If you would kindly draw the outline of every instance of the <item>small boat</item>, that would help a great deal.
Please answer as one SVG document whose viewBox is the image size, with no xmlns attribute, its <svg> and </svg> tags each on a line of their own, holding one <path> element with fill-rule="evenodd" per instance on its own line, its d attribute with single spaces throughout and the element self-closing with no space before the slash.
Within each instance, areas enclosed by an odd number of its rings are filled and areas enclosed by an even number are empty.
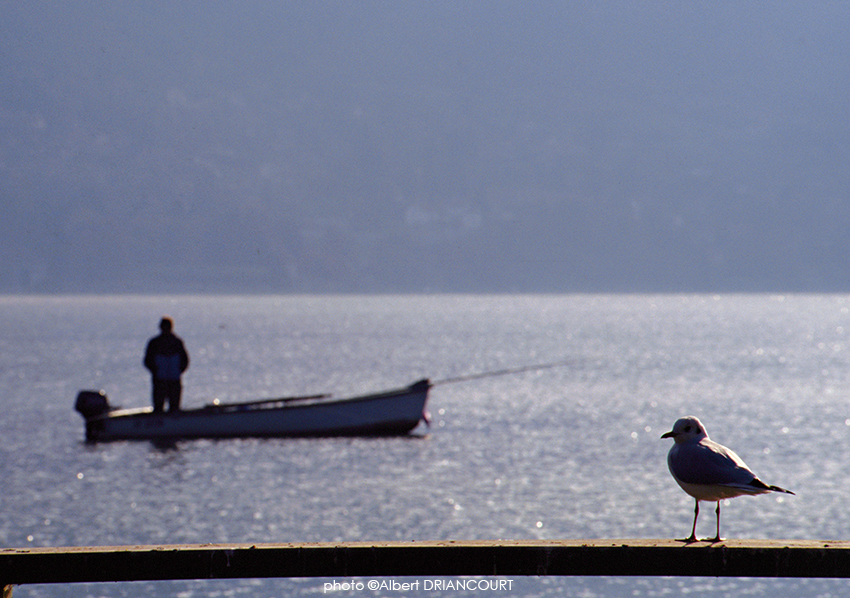
<svg viewBox="0 0 850 598">
<path fill-rule="evenodd" d="M 335 399 L 325 395 L 280 398 L 238 403 L 214 403 L 198 408 L 155 414 L 151 408 L 119 409 L 111 407 L 104 391 L 83 390 L 77 395 L 75 408 L 85 418 L 86 438 L 89 442 L 120 440 L 168 440 L 202 438 L 320 436 L 400 435 L 409 433 L 422 421 L 429 422 L 425 407 L 431 383 L 425 378 L 407 387 L 344 399 Z"/>
</svg>

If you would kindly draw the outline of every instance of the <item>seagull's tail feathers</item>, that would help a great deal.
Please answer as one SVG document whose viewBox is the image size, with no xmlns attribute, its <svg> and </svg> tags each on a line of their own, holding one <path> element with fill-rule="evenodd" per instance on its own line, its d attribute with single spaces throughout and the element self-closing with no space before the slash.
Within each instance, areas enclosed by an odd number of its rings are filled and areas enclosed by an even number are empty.
<svg viewBox="0 0 850 598">
<path fill-rule="evenodd" d="M 780 486 L 768 485 L 757 478 L 754 478 L 750 484 L 750 485 L 763 491 L 771 491 L 792 494 L 790 495 L 795 495 L 795 493 L 786 489 L 779 487 Z"/>
</svg>

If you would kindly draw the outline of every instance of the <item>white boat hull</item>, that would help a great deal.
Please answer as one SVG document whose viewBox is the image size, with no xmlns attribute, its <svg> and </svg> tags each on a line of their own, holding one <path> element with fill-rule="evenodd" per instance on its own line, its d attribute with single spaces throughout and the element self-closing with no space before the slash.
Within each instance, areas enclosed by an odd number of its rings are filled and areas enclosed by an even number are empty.
<svg viewBox="0 0 850 598">
<path fill-rule="evenodd" d="M 408 387 L 396 390 L 346 399 L 313 399 L 301 401 L 284 400 L 213 406 L 170 413 L 153 413 L 151 408 L 116 410 L 86 418 L 86 436 L 89 441 L 254 437 L 316 436 L 406 434 L 427 418 L 425 407 L 430 386 L 426 379 Z"/>
</svg>

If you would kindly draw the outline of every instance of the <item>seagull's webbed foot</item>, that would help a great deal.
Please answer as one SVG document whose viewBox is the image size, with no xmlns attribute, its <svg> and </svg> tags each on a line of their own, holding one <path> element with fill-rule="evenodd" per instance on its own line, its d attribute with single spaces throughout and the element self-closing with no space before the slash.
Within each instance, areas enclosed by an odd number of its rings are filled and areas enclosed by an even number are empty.
<svg viewBox="0 0 850 598">
<path fill-rule="evenodd" d="M 724 541 L 724 539 L 719 537 L 709 538 L 705 538 L 701 539 L 697 537 L 693 535 L 689 537 L 682 539 L 675 540 L 686 544 L 690 544 L 700 542 L 714 543 L 718 543 Z"/>
</svg>

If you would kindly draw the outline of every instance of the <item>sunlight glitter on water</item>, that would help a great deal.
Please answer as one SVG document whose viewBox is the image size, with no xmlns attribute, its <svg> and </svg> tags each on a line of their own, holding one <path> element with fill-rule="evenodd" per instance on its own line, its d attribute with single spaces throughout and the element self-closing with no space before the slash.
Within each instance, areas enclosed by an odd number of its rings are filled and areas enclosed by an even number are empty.
<svg viewBox="0 0 850 598">
<path fill-rule="evenodd" d="M 798 492 L 784 501 L 758 497 L 733 499 L 725 509 L 724 530 L 729 537 L 834 538 L 850 533 L 845 455 L 849 455 L 847 297 L 789 295 L 780 300 L 767 296 L 663 296 L 333 297 L 2 299 L 0 356 L 9 366 L 0 375 L 8 431 L 0 451 L 0 469 L 6 484 L 0 541 L 5 546 L 99 545 L 104 544 L 523 538 L 677 537 L 689 529 L 694 505 L 669 476 L 665 460 L 669 446 L 658 438 L 681 414 L 699 414 L 716 441 L 732 446 L 762 478 Z M 196 441 L 163 450 L 143 442 L 85 446 L 81 419 L 70 409 L 77 389 L 103 386 L 116 404 L 141 407 L 149 401 L 149 383 L 140 363 L 143 346 L 166 307 L 194 358 L 185 380 L 185 405 L 323 391 L 339 396 L 397 386 L 425 376 L 438 380 L 564 359 L 569 366 L 434 386 L 429 404 L 435 422 L 411 438 Z M 577 584 L 589 595 L 659 595 L 680 590 L 680 579 L 627 585 L 590 579 Z M 550 580 L 528 588 L 528 594 L 557 595 L 564 586 Z M 753 595 L 792 596 L 780 582 Z M 701 581 L 692 587 L 732 587 Z M 56 596 L 57 588 L 46 588 L 37 595 Z"/>
</svg>

